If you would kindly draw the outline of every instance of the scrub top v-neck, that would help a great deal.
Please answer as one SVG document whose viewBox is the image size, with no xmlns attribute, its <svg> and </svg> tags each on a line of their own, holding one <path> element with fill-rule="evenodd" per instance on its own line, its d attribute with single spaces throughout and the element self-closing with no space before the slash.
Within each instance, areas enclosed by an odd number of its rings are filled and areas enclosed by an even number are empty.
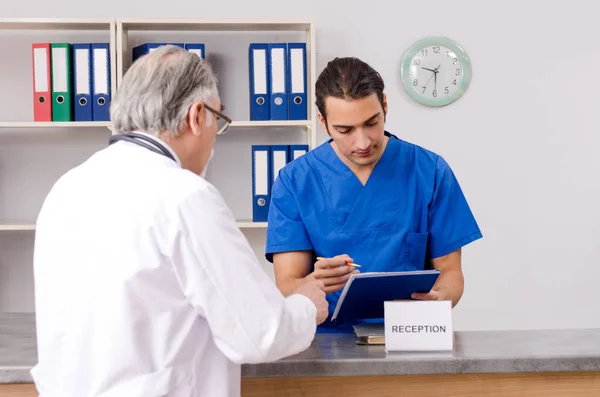
<svg viewBox="0 0 600 397">
<path fill-rule="evenodd" d="M 290 163 L 281 170 L 272 188 L 267 234 L 266 257 L 271 262 L 273 253 L 303 250 L 314 251 L 314 257 L 331 257 L 345 253 L 362 266 L 360 272 L 376 272 L 420 270 L 426 267 L 430 259 L 445 255 L 481 237 L 482 235 L 454 174 L 442 157 L 418 146 L 404 141 L 386 132 L 389 138 L 384 152 L 364 185 L 334 151 L 330 140 Z M 330 317 L 342 290 L 327 295 Z M 322 330 L 333 326 L 328 320 L 319 328 Z"/>
</svg>

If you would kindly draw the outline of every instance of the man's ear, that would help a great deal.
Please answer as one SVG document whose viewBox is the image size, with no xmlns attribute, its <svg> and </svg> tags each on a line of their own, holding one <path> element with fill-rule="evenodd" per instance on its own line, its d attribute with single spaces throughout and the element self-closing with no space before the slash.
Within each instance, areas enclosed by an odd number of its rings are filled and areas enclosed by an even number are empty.
<svg viewBox="0 0 600 397">
<path fill-rule="evenodd" d="M 383 95 L 383 105 L 384 117 L 384 121 L 385 121 L 387 114 L 388 110 L 387 97 L 385 93 Z"/>
<path fill-rule="evenodd" d="M 206 113 L 204 105 L 201 101 L 197 101 L 191 105 L 188 111 L 188 124 L 191 130 L 194 135 L 198 136 L 203 132 L 203 128 L 206 124 Z"/>
<path fill-rule="evenodd" d="M 318 113 L 319 120 L 324 130 L 330 135 L 328 129 L 327 125 L 327 121 L 325 117 L 319 112 Z"/>
</svg>

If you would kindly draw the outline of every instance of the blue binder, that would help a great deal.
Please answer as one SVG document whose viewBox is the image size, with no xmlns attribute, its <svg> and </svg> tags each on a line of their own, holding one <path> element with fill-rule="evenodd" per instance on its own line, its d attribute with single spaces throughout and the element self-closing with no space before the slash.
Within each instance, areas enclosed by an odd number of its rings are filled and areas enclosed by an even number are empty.
<svg viewBox="0 0 600 397">
<path fill-rule="evenodd" d="M 110 121 L 111 86 L 110 55 L 109 47 L 109 43 L 91 43 L 92 65 L 92 121 Z"/>
<path fill-rule="evenodd" d="M 249 47 L 249 71 L 250 93 L 250 120 L 270 120 L 270 115 L 269 107 L 270 105 L 270 85 L 268 67 L 268 44 L 264 43 L 251 43 Z"/>
<path fill-rule="evenodd" d="M 286 166 L 289 161 L 289 145 L 271 145 L 270 149 L 270 158 L 271 156 L 270 165 L 270 171 L 271 189 L 274 182 L 278 176 L 280 170 Z"/>
<path fill-rule="evenodd" d="M 132 63 L 136 61 L 140 57 L 147 54 L 152 51 L 161 46 L 168 44 L 178 46 L 184 48 L 184 43 L 144 43 L 133 48 L 132 53 Z"/>
<path fill-rule="evenodd" d="M 289 162 L 290 162 L 307 153 L 309 149 L 308 145 L 290 145 L 289 148 Z"/>
<path fill-rule="evenodd" d="M 139 58 L 144 55 L 149 53 L 150 51 L 155 49 L 165 44 L 166 43 L 146 43 L 135 47 L 132 50 L 132 62 L 134 62 Z"/>
<path fill-rule="evenodd" d="M 287 52 L 287 43 L 270 43 L 268 47 L 269 51 L 269 66 L 268 70 L 271 84 L 270 101 L 270 120 L 288 120 L 289 113 L 288 104 L 288 89 Z"/>
<path fill-rule="evenodd" d="M 288 81 L 289 120 L 308 120 L 307 91 L 307 70 L 306 43 L 288 43 L 288 70 L 289 74 Z"/>
<path fill-rule="evenodd" d="M 205 59 L 205 44 L 201 43 L 186 43 L 184 47 L 186 50 L 199 56 L 200 58 Z"/>
<path fill-rule="evenodd" d="M 72 57 L 71 55 L 74 87 L 73 121 L 92 121 L 92 63 L 91 44 L 76 43 L 72 45 Z"/>
<path fill-rule="evenodd" d="M 399 299 L 411 299 L 411 294 L 415 292 L 429 292 L 435 283 L 440 273 L 438 269 L 417 271 L 361 273 L 351 275 L 342 292 L 332 316 L 332 322 L 341 323 L 356 320 L 375 319 L 384 318 L 384 302 Z"/>
<path fill-rule="evenodd" d="M 267 145 L 252 145 L 252 198 L 253 202 L 252 206 L 253 218 L 253 222 L 267 222 L 270 203 L 271 177 L 271 148 Z"/>
</svg>

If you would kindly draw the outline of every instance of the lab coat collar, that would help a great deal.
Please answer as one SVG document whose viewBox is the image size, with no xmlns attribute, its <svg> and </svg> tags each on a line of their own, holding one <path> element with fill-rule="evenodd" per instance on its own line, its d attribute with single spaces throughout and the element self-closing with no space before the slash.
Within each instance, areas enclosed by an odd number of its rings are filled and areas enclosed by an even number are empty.
<svg viewBox="0 0 600 397">
<path fill-rule="evenodd" d="M 182 166 L 181 162 L 179 158 L 173 149 L 163 140 L 154 135 L 141 131 L 133 131 L 136 133 L 144 135 L 150 138 L 166 148 L 171 154 L 179 166 Z"/>
</svg>

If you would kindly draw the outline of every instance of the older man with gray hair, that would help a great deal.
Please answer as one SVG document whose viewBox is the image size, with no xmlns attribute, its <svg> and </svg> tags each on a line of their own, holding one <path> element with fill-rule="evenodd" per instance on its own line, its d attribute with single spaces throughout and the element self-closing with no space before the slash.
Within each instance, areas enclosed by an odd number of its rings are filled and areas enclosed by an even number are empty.
<svg viewBox="0 0 600 397">
<path fill-rule="evenodd" d="M 62 176 L 52 188 L 44 202 L 37 221 L 34 257 L 35 298 L 38 350 L 38 364 L 30 371 L 41 397 L 157 397 L 240 396 L 240 364 L 275 360 L 307 349 L 314 336 L 317 324 L 325 320 L 328 310 L 322 283 L 313 281 L 303 284 L 286 299 L 264 272 L 218 191 L 201 176 L 209 160 L 216 135 L 224 133 L 230 121 L 223 113 L 215 76 L 208 62 L 178 47 L 166 45 L 136 61 L 128 70 L 111 105 L 111 119 L 117 132 L 108 146 Z"/>
</svg>

